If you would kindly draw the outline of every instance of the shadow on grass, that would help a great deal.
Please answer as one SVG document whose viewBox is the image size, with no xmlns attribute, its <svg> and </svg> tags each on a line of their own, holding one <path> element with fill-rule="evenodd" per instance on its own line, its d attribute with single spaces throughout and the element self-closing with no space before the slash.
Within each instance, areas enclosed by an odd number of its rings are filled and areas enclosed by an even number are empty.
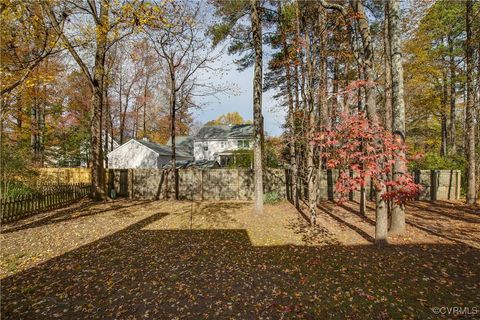
<svg viewBox="0 0 480 320">
<path fill-rule="evenodd" d="M 440 201 L 417 201 L 408 204 L 408 207 L 423 211 L 436 215 L 443 216 L 449 219 L 464 221 L 464 222 L 477 224 L 480 223 L 480 209 L 465 205 L 458 204 L 454 204 L 454 205 Z M 455 210 L 456 213 L 461 212 L 461 214 L 449 213 L 448 210 Z"/>
<path fill-rule="evenodd" d="M 350 207 L 343 204 L 338 204 L 339 207 L 357 216 L 365 222 L 373 226 L 375 226 L 375 221 L 360 213 L 358 208 L 356 209 Z"/>
<path fill-rule="evenodd" d="M 378 249 L 374 246 L 344 246 L 331 244 L 323 246 L 252 246 L 246 230 L 153 230 L 144 228 L 169 214 L 160 212 L 127 228 L 29 269 L 3 279 L 1 285 L 2 294 L 1 311 L 3 319 L 76 318 L 151 318 L 155 319 L 188 318 L 290 319 L 295 318 L 397 318 L 406 313 L 413 318 L 436 317 L 429 308 L 437 306 L 478 306 L 480 302 L 478 294 L 480 251 L 463 245 L 432 245 L 394 246 Z"/>
<path fill-rule="evenodd" d="M 369 242 L 374 243 L 374 238 L 369 235 L 369 234 L 358 227 L 344 220 L 334 213 L 335 210 L 329 206 L 325 206 L 325 204 L 319 204 L 317 207 L 329 216 L 341 224 L 351 229 L 357 233 L 362 237 Z"/>
<path fill-rule="evenodd" d="M 473 226 L 477 223 L 480 223 L 480 218 L 474 217 L 470 219 L 465 219 L 461 217 L 450 214 L 443 213 L 440 208 L 446 206 L 435 202 L 427 202 L 423 201 L 419 203 L 415 202 L 409 204 L 407 210 L 407 224 L 431 235 L 455 242 L 462 245 L 471 246 L 468 242 L 461 240 L 466 238 L 470 241 L 474 242 L 476 238 L 469 238 L 467 233 L 475 234 L 477 231 Z M 335 209 L 330 202 L 323 202 L 318 208 L 340 223 L 355 231 L 367 240 L 373 243 L 373 238 L 356 226 L 346 221 L 334 213 Z M 444 227 L 437 231 L 432 222 L 440 221 L 444 216 L 448 219 L 460 220 L 473 227 L 459 229 L 454 227 L 450 231 L 449 227 Z M 360 214 L 358 210 L 347 205 L 341 204 L 335 204 L 340 208 L 360 218 L 366 223 L 375 226 L 375 221 L 368 217 Z M 454 208 L 458 214 L 463 214 L 461 206 L 460 209 Z M 435 209 L 424 208 L 424 204 L 428 204 Z M 416 211 L 412 212 L 412 208 L 423 211 L 420 212 Z M 359 204 L 355 200 L 349 203 Z M 374 211 L 374 208 L 367 206 L 367 208 Z M 444 223 L 448 224 L 452 222 L 448 220 Z M 456 235 L 455 232 L 461 232 Z"/>
<path fill-rule="evenodd" d="M 454 205 L 456 209 L 472 215 L 477 216 L 480 214 L 480 204 L 478 203 L 474 205 L 460 204 L 457 202 L 455 202 Z M 452 203 L 445 201 L 437 200 L 439 201 L 420 201 L 418 202 L 441 208 L 452 208 Z"/>
<path fill-rule="evenodd" d="M 412 222 L 407 220 L 406 223 L 407 224 L 418 229 L 423 231 L 431 235 L 432 235 L 448 240 L 452 241 L 456 243 L 468 246 L 472 246 L 466 242 L 459 239 L 453 234 L 452 234 L 447 230 L 435 230 L 428 226 L 422 224 L 418 222 Z M 462 237 L 464 238 L 467 236 L 464 234 L 462 234 Z"/>
<path fill-rule="evenodd" d="M 28 218 L 34 218 L 35 220 L 31 222 L 25 222 L 25 220 L 20 220 L 10 224 L 6 225 L 2 232 L 4 234 L 10 233 L 22 230 L 68 221 L 80 218 L 101 214 L 107 212 L 130 208 L 146 204 L 152 201 L 143 201 L 139 203 L 129 204 L 122 202 L 119 204 L 112 203 L 107 209 L 93 210 L 89 209 L 93 207 L 98 206 L 98 202 L 91 201 L 86 204 L 76 204 L 67 208 L 57 210 L 53 213 L 49 212 L 41 213 L 41 218 L 37 219 L 33 216 Z M 83 212 L 79 214 L 78 212 Z"/>
<path fill-rule="evenodd" d="M 318 224 L 312 227 L 310 220 L 307 215 L 301 208 L 306 206 L 305 202 L 301 204 L 296 210 L 303 222 L 295 221 L 290 221 L 287 226 L 288 229 L 292 230 L 293 233 L 300 235 L 303 242 L 308 245 L 311 245 L 320 241 L 326 242 L 334 244 L 339 243 L 334 239 L 334 235 L 321 225 Z"/>
</svg>

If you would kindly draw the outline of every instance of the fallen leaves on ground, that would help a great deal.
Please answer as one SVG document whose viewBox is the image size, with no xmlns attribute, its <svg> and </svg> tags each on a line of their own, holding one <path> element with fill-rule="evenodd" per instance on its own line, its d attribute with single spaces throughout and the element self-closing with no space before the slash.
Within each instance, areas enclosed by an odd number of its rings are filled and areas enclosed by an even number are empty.
<svg viewBox="0 0 480 320">
<path fill-rule="evenodd" d="M 250 319 L 344 319 L 437 318 L 430 308 L 444 306 L 479 306 L 480 250 L 471 243 L 478 243 L 478 216 L 470 215 L 462 220 L 465 213 L 461 211 L 451 218 L 455 227 L 445 222 L 445 235 L 441 224 L 432 233 L 409 225 L 408 237 L 394 239 L 394 245 L 379 250 L 364 238 L 362 233 L 373 236 L 368 220 L 355 218 L 329 203 L 323 206 L 330 212 L 319 211 L 319 221 L 325 224 L 311 228 L 289 203 L 267 206 L 265 217 L 253 217 L 251 204 L 239 202 L 209 202 L 192 204 L 188 202 L 118 202 L 76 208 L 74 212 L 64 211 L 5 227 L 2 236 L 2 275 L 2 292 L 1 311 L 4 319 L 47 318 Z M 408 215 L 417 224 L 443 212 L 431 204 Z M 463 238 L 459 232 L 451 239 L 455 228 L 471 231 Z"/>
</svg>

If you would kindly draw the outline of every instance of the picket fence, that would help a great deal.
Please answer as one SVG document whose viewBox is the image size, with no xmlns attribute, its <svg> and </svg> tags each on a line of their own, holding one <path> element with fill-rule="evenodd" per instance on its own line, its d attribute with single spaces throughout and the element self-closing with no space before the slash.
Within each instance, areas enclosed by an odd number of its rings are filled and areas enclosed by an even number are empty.
<svg viewBox="0 0 480 320">
<path fill-rule="evenodd" d="M 66 184 L 62 185 L 43 185 L 38 187 L 38 191 L 32 194 L 0 199 L 0 213 L 1 223 L 6 223 L 15 221 L 32 215 L 37 213 L 62 207 L 88 195 L 90 191 L 90 184 Z"/>
</svg>

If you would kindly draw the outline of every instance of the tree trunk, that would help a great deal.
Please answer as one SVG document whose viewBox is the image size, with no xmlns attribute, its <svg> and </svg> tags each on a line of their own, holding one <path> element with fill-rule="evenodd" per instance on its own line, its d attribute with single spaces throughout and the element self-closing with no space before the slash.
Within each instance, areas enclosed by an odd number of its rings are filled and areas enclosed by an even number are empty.
<svg viewBox="0 0 480 320">
<path fill-rule="evenodd" d="M 123 73 L 119 72 L 119 119 L 120 123 L 119 128 L 119 141 L 121 146 L 123 144 L 124 130 L 125 116 L 123 112 L 123 102 L 122 98 L 123 88 L 123 83 L 122 74 Z"/>
<path fill-rule="evenodd" d="M 147 89 L 148 85 L 149 77 L 147 76 L 144 89 L 144 97 L 143 106 L 143 138 L 146 138 L 147 134 L 146 133 L 146 117 L 147 99 Z"/>
<path fill-rule="evenodd" d="M 320 70 L 318 90 L 318 119 L 319 127 L 323 127 L 328 128 L 330 125 L 330 119 L 328 114 L 327 97 L 327 85 L 328 81 L 327 66 L 327 50 L 326 46 L 327 42 L 326 32 L 322 30 L 320 37 L 320 43 L 321 47 L 320 52 Z M 320 183 L 323 171 L 323 166 L 322 151 L 319 147 L 318 154 L 318 162 L 317 185 L 317 190 L 320 190 Z M 318 23 L 320 29 L 322 29 L 326 23 L 326 11 L 319 8 L 319 12 Z M 317 202 L 320 202 L 320 197 L 321 196 L 317 195 Z"/>
<path fill-rule="evenodd" d="M 300 6 L 300 1 L 295 1 L 295 33 L 296 37 L 297 65 L 296 73 L 297 79 L 297 89 L 301 98 L 301 105 L 298 99 L 297 112 L 300 122 L 298 128 L 298 134 L 300 147 L 299 148 L 297 157 L 297 161 L 299 168 L 299 186 L 297 189 L 297 193 L 299 197 L 299 200 L 306 200 L 306 195 L 308 198 L 308 171 L 305 160 L 306 158 L 306 150 L 308 147 L 306 142 L 307 138 L 308 120 L 307 105 L 306 107 L 307 100 L 305 86 L 305 75 L 306 71 L 304 63 L 303 46 L 302 44 L 304 40 L 301 36 L 302 16 Z M 297 92 L 297 99 L 299 97 Z"/>
<path fill-rule="evenodd" d="M 317 171 L 314 165 L 314 158 L 315 146 L 312 142 L 314 137 L 316 125 L 313 90 L 314 80 L 313 67 L 313 63 L 311 55 L 311 48 L 309 30 L 305 30 L 306 74 L 306 103 L 308 120 L 307 139 L 306 144 L 307 150 L 307 168 L 308 190 L 308 200 L 310 215 L 310 222 L 312 225 L 316 225 L 317 213 L 317 181 Z"/>
<path fill-rule="evenodd" d="M 447 126 L 448 92 L 447 78 L 448 76 L 447 72 L 443 72 L 442 94 L 441 103 L 442 107 L 441 116 L 441 138 L 440 155 L 445 158 L 447 155 L 448 131 Z"/>
<path fill-rule="evenodd" d="M 442 157 L 446 157 L 448 148 L 447 149 L 448 138 L 447 119 L 447 115 L 444 110 L 441 115 L 441 141 L 440 154 Z"/>
<path fill-rule="evenodd" d="M 383 194 L 387 191 L 384 185 L 382 189 L 376 192 L 376 217 L 375 240 L 375 244 L 378 246 L 383 246 L 388 244 L 388 218 L 386 202 L 382 199 L 381 194 Z"/>
<path fill-rule="evenodd" d="M 363 43 L 363 52 L 362 56 L 363 60 L 362 70 L 360 70 L 359 75 L 363 73 L 363 77 L 368 84 L 363 88 L 365 92 L 365 100 L 367 116 L 372 121 L 377 121 L 376 106 L 376 102 L 374 96 L 374 91 L 369 87 L 375 83 L 373 83 L 374 79 L 373 68 L 373 57 L 371 35 L 369 26 L 361 0 L 356 0 L 352 2 L 355 12 L 359 14 L 358 25 L 359 32 Z M 360 214 L 365 215 L 366 213 L 366 192 L 365 187 L 361 187 L 360 192 L 360 201 L 359 208 Z M 361 99 L 359 105 L 362 106 Z"/>
<path fill-rule="evenodd" d="M 367 84 L 365 87 L 366 95 L 367 113 L 368 119 L 372 122 L 378 122 L 375 92 L 375 75 L 373 67 L 373 46 L 369 24 L 366 16 L 364 7 L 361 0 L 355 0 L 352 4 L 355 11 L 359 16 L 358 22 L 359 30 L 363 45 L 363 58 L 365 77 Z M 387 244 L 388 215 L 387 208 L 383 199 L 386 190 L 384 187 L 380 190 L 376 190 L 376 224 L 375 241 L 380 245 Z M 393 45 L 391 50 L 394 50 Z"/>
<path fill-rule="evenodd" d="M 385 129 L 391 131 L 392 129 L 392 81 L 391 58 L 390 38 L 389 33 L 389 5 L 388 0 L 385 4 L 385 12 L 384 35 L 384 52 L 385 74 L 385 120 Z"/>
<path fill-rule="evenodd" d="M 449 139 L 450 149 L 450 154 L 452 155 L 456 154 L 456 84 L 455 57 L 453 52 L 454 48 L 453 40 L 451 36 L 448 37 L 449 55 L 450 79 L 450 116 L 449 133 L 450 141 Z"/>
<path fill-rule="evenodd" d="M 38 167 L 42 167 L 44 162 L 44 140 L 45 126 L 44 126 L 46 103 L 47 105 L 47 85 L 48 84 L 44 83 L 42 88 L 39 88 L 39 84 L 35 84 L 34 91 L 33 103 L 31 113 L 31 126 L 30 130 L 31 138 L 32 158 L 34 165 Z M 45 58 L 45 69 L 48 69 L 48 58 Z M 39 66 L 34 71 L 37 77 L 39 72 Z"/>
<path fill-rule="evenodd" d="M 466 200 L 468 204 L 474 204 L 476 201 L 476 171 L 475 164 L 476 166 L 475 153 L 475 117 L 474 94 L 474 62 L 473 60 L 474 50 L 472 38 L 473 8 L 473 0 L 467 0 L 466 5 L 466 32 L 467 36 L 466 43 L 466 65 L 467 69 L 466 74 L 467 77 L 466 82 L 467 89 L 466 110 L 466 139 L 467 173 L 467 191 Z"/>
<path fill-rule="evenodd" d="M 351 66 L 348 60 L 345 60 L 343 73 L 344 77 L 343 81 L 344 85 L 343 87 L 345 90 L 348 86 L 350 82 L 350 66 Z M 350 114 L 352 110 L 350 104 L 349 94 L 344 94 L 343 96 L 342 103 L 342 107 L 344 111 Z"/>
<path fill-rule="evenodd" d="M 332 96 L 333 94 L 332 101 L 332 107 L 331 109 L 333 114 L 336 115 L 340 111 L 338 107 L 338 93 L 339 73 L 339 63 L 338 52 L 336 52 L 334 58 L 333 65 L 333 69 L 332 90 Z"/>
<path fill-rule="evenodd" d="M 402 62 L 401 39 L 400 37 L 401 33 L 400 0 L 389 0 L 389 29 L 391 56 L 392 90 L 392 97 L 393 115 L 392 130 L 397 140 L 405 141 L 405 116 L 404 93 L 403 68 Z M 393 203 L 390 230 L 392 233 L 401 234 L 405 232 L 405 214 L 403 206 Z M 398 156 L 395 160 L 393 168 L 393 174 L 394 180 L 398 180 L 407 172 L 406 163 L 402 160 L 405 156 L 403 152 L 398 152 Z"/>
<path fill-rule="evenodd" d="M 295 94 L 294 125 L 294 132 L 296 139 L 296 146 L 295 161 L 297 169 L 297 173 L 296 180 L 292 182 L 296 185 L 296 196 L 294 200 L 295 208 L 299 209 L 300 200 L 302 192 L 301 176 L 302 168 L 300 160 L 301 158 L 301 144 L 298 137 L 302 137 L 298 129 L 298 124 L 297 124 L 301 108 L 300 101 L 300 89 L 301 85 L 299 67 L 299 60 L 301 59 L 297 53 L 296 58 L 297 60 L 294 65 L 294 72 L 295 86 L 294 90 Z M 296 31 L 295 45 L 297 47 L 300 40 L 299 29 L 297 26 Z"/>
<path fill-rule="evenodd" d="M 172 156 L 171 154 L 172 169 L 174 173 L 174 178 L 175 200 L 179 200 L 178 189 L 179 191 L 178 184 L 178 171 L 176 168 L 176 140 L 175 142 L 176 134 L 176 93 L 177 91 L 175 73 L 171 71 L 170 76 L 171 85 L 170 102 L 170 122 L 171 144 L 171 148 Z M 171 63 L 173 67 L 173 62 L 171 62 Z M 170 70 L 174 70 L 173 68 Z"/>
<path fill-rule="evenodd" d="M 107 50 L 108 40 L 107 34 L 109 31 L 109 18 L 108 13 L 109 7 L 105 5 L 100 5 L 100 13 L 98 18 L 95 13 L 96 28 L 95 32 L 96 48 L 93 75 L 91 75 L 88 67 L 84 62 L 76 51 L 74 47 L 70 42 L 60 26 L 51 7 L 45 3 L 41 4 L 49 18 L 55 31 L 62 40 L 74 60 L 75 60 L 90 83 L 92 92 L 91 115 L 91 125 L 90 129 L 91 137 L 91 158 L 92 180 L 91 195 L 94 200 L 101 200 L 105 198 L 104 185 L 104 167 L 102 151 L 102 118 L 103 96 L 105 68 L 105 55 Z"/>
<path fill-rule="evenodd" d="M 105 103 L 106 109 L 106 115 L 108 118 L 108 123 L 106 129 L 107 129 L 106 132 L 110 134 L 109 146 L 109 150 L 113 150 L 114 146 L 114 132 L 112 114 L 109 98 L 108 100 L 108 89 L 106 89 L 106 99 Z"/>
<path fill-rule="evenodd" d="M 103 186 L 104 163 L 103 159 L 101 129 L 101 118 L 103 94 L 101 86 L 95 86 L 93 91 L 92 104 L 91 129 L 90 127 L 91 137 L 91 153 L 92 175 L 92 198 L 95 200 L 103 200 L 105 197 Z M 94 78 L 96 77 L 94 72 Z"/>
<path fill-rule="evenodd" d="M 480 81 L 478 78 L 480 75 L 480 41 L 477 46 L 477 61 L 476 72 L 477 76 L 476 85 L 476 95 L 474 95 L 474 105 L 478 106 L 477 107 L 476 110 L 476 114 L 474 113 L 477 120 L 476 122 L 477 123 L 477 127 L 476 132 L 479 137 L 480 135 L 480 121 L 478 121 L 479 118 L 480 119 L 480 105 Z M 476 185 L 477 191 L 477 200 L 480 199 L 480 181 L 477 181 Z M 476 177 L 480 177 L 480 160 L 479 162 L 477 158 L 477 166 Z M 478 139 L 474 139 L 477 141 L 476 146 L 476 150 L 480 150 L 480 139 L 476 138 Z"/>
<path fill-rule="evenodd" d="M 253 39 L 253 43 L 255 54 L 254 76 L 253 91 L 253 111 L 254 133 L 254 173 L 255 197 L 254 212 L 257 214 L 263 214 L 263 176 L 262 153 L 262 145 L 261 141 L 262 131 L 262 53 L 262 29 L 259 10 L 259 0 L 251 0 L 251 19 Z"/>
<path fill-rule="evenodd" d="M 105 199 L 104 184 L 104 162 L 102 144 L 102 120 L 104 88 L 105 63 L 105 59 L 107 44 L 107 34 L 105 29 L 108 24 L 108 8 L 105 6 L 101 6 L 100 13 L 100 22 L 97 26 L 97 43 L 93 73 L 93 78 L 92 85 L 93 89 L 91 113 L 91 141 L 92 173 L 92 196 L 94 200 L 101 200 Z"/>
<path fill-rule="evenodd" d="M 105 140 L 103 141 L 104 145 L 104 152 L 106 152 L 106 154 L 104 153 L 105 164 L 105 168 L 108 168 L 108 160 L 107 156 L 109 151 L 109 129 L 110 112 L 110 108 L 108 96 L 109 88 L 109 80 L 105 81 L 104 90 L 104 95 L 103 100 L 104 98 L 105 111 L 105 115 L 103 118 L 103 137 Z M 108 120 L 107 122 L 107 118 L 108 116 Z M 113 140 L 113 135 L 112 138 Z"/>
<path fill-rule="evenodd" d="M 389 4 L 387 0 L 384 4 L 384 38 L 383 36 L 384 44 L 385 82 L 384 85 L 384 126 L 387 131 L 392 131 L 392 114 L 393 110 L 392 101 L 392 83 L 391 60 L 391 50 L 390 46 L 389 25 Z M 387 202 L 387 208 L 388 214 L 391 218 L 392 205 L 393 201 L 389 200 Z M 387 180 L 391 181 L 393 177 L 393 173 L 391 170 L 387 174 Z M 387 187 L 387 192 L 391 191 L 391 187 Z"/>
<path fill-rule="evenodd" d="M 45 112 L 47 108 L 47 84 L 45 84 L 43 88 L 44 92 L 44 93 L 41 106 L 39 112 L 40 112 L 38 120 L 39 122 L 39 140 L 40 144 L 39 153 L 39 163 L 42 168 L 44 166 L 45 158 L 45 143 L 46 135 L 45 116 Z M 48 58 L 46 62 L 48 65 Z"/>
<path fill-rule="evenodd" d="M 356 13 L 359 15 L 358 22 L 359 30 L 363 45 L 363 65 L 366 83 L 365 89 L 367 112 L 368 118 L 374 121 L 378 121 L 377 116 L 375 92 L 375 73 L 373 67 L 373 44 L 369 25 L 363 4 L 361 0 L 354 0 L 352 4 Z"/>
<path fill-rule="evenodd" d="M 338 97 L 339 89 L 339 72 L 340 74 L 339 68 L 340 60 L 339 56 L 341 55 L 340 50 L 340 45 L 338 44 L 341 40 L 339 38 L 340 29 L 337 25 L 333 31 L 332 40 L 334 48 L 333 53 L 333 59 L 332 90 L 331 109 L 333 115 L 337 115 L 341 111 L 339 107 L 339 95 Z"/>
<path fill-rule="evenodd" d="M 38 84 L 35 82 L 33 89 L 34 90 L 31 108 L 30 131 L 30 139 L 31 149 L 32 161 L 36 167 L 38 165 L 38 145 L 39 141 L 38 137 L 39 127 L 39 104 L 38 100 L 39 100 Z M 38 69 L 35 69 L 36 76 L 38 77 Z"/>
<path fill-rule="evenodd" d="M 3 160 L 4 141 L 3 136 L 4 129 L 3 125 L 4 121 L 4 112 L 3 114 L 4 108 L 4 101 L 3 97 L 0 97 L 0 206 L 3 205 L 4 198 L 6 198 L 4 194 L 6 190 L 5 186 L 7 178 L 4 176 L 5 168 L 5 163 Z"/>
<path fill-rule="evenodd" d="M 366 215 L 366 191 L 365 186 L 361 186 L 360 188 L 359 199 L 359 213 L 362 215 Z M 358 100 L 357 105 L 358 111 L 361 112 L 365 112 L 365 104 L 363 103 L 363 99 L 362 92 L 361 88 L 358 88 L 357 93 Z M 361 66 L 359 66 L 358 69 L 359 78 L 361 79 L 363 75 L 363 72 Z M 359 148 L 363 148 L 363 144 Z"/>
<path fill-rule="evenodd" d="M 287 35 L 286 35 L 284 23 L 283 18 L 280 22 L 280 27 L 281 31 L 284 60 L 284 66 L 286 74 L 286 79 L 288 102 L 289 109 L 288 112 L 289 140 L 289 157 L 291 169 L 292 192 L 291 196 L 295 206 L 298 206 L 297 199 L 297 183 L 296 185 L 298 171 L 296 159 L 296 153 L 295 149 L 296 144 L 295 129 L 295 123 L 294 104 L 292 90 L 292 86 L 290 64 L 290 60 L 288 48 L 286 39 Z M 283 16 L 281 2 L 279 0 L 278 5 L 279 13 Z"/>
</svg>

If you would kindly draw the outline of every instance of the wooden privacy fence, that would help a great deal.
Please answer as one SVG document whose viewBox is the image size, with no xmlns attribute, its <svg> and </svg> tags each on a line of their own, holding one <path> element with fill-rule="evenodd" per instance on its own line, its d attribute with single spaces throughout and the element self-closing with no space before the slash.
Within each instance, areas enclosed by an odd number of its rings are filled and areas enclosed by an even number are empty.
<svg viewBox="0 0 480 320">
<path fill-rule="evenodd" d="M 1 219 L 1 223 L 13 222 L 40 212 L 62 207 L 88 195 L 90 191 L 90 184 L 69 184 L 67 185 L 43 185 L 39 187 L 39 191 L 29 195 L 25 195 L 0 199 Z"/>
<path fill-rule="evenodd" d="M 37 183 L 42 184 L 69 184 L 67 185 L 76 184 L 91 184 L 91 168 L 41 168 L 37 170 L 38 174 L 36 178 Z"/>
<path fill-rule="evenodd" d="M 189 168 L 185 169 L 178 169 L 178 193 L 180 199 L 199 200 L 252 200 L 254 195 L 254 175 L 252 169 L 200 169 Z M 174 197 L 175 191 L 174 173 L 172 169 L 109 169 L 107 173 L 108 189 L 109 195 L 114 189 L 116 195 L 137 199 L 170 199 Z M 286 188 L 285 169 L 266 169 L 264 173 L 264 193 L 275 192 L 281 197 L 285 197 Z"/>
<path fill-rule="evenodd" d="M 459 200 L 461 196 L 461 170 L 416 170 L 412 172 L 415 182 L 422 186 L 422 192 L 418 195 L 417 200 Z M 338 196 L 335 190 L 335 184 L 338 178 L 338 170 L 322 170 L 317 181 L 317 194 L 320 200 L 335 200 Z M 297 183 L 297 191 L 300 199 L 308 199 L 308 178 L 299 176 Z M 291 198 L 293 181 L 292 180 L 291 172 L 287 169 L 286 173 L 287 189 L 287 195 L 290 200 Z M 374 199 L 374 190 L 371 186 L 370 180 L 368 178 L 365 190 L 367 196 L 372 200 Z M 359 199 L 359 192 L 351 192 L 351 198 L 355 199 Z"/>
</svg>

